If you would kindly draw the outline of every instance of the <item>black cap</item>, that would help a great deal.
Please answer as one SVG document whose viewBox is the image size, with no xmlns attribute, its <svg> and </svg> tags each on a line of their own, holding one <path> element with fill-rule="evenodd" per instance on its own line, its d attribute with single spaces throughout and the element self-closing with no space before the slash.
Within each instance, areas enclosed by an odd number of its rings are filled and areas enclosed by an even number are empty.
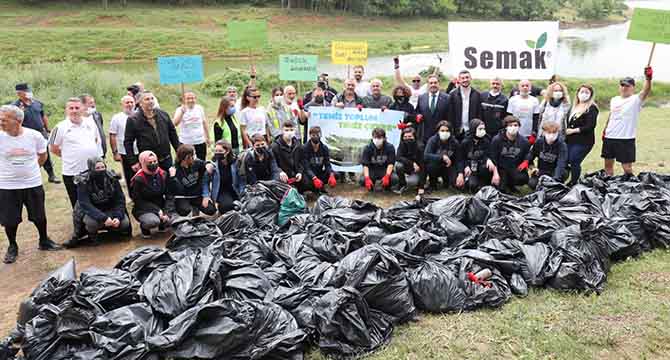
<svg viewBox="0 0 670 360">
<path fill-rule="evenodd" d="M 631 86 L 635 86 L 635 80 L 631 77 L 626 77 L 620 80 L 620 85 Z"/>
<path fill-rule="evenodd" d="M 138 85 L 132 85 L 127 87 L 127 91 L 129 91 L 134 95 L 138 95 L 136 94 L 140 92 L 140 89 Z"/>
<path fill-rule="evenodd" d="M 15 88 L 16 91 L 29 91 L 29 87 L 27 83 L 20 83 L 16 85 Z"/>
</svg>

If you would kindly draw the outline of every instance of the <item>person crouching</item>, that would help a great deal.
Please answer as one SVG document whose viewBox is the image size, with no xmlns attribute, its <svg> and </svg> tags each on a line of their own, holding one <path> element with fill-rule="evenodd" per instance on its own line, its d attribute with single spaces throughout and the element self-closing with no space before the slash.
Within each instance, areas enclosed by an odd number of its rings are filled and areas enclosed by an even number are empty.
<svg viewBox="0 0 670 360">
<path fill-rule="evenodd" d="M 394 185 L 398 182 L 398 178 L 394 171 L 394 166 L 396 158 L 395 150 L 394 146 L 386 141 L 386 134 L 384 129 L 380 128 L 375 128 L 372 132 L 372 140 L 363 150 L 361 159 L 361 163 L 363 167 L 363 174 L 359 180 L 360 186 L 364 186 L 368 191 L 373 191 L 376 182 L 380 180 L 383 190 L 390 190 L 392 185 Z"/>
<path fill-rule="evenodd" d="M 561 183 L 567 179 L 567 174 L 566 170 L 568 155 L 567 145 L 565 141 L 559 134 L 560 126 L 557 122 L 550 121 L 542 124 L 542 134 L 532 147 L 528 156 L 528 161 L 533 168 L 531 171 L 531 176 L 528 183 L 529 187 L 535 190 L 541 176 L 548 176 Z M 534 162 L 537 157 L 538 161 L 538 166 L 534 168 Z"/>
</svg>

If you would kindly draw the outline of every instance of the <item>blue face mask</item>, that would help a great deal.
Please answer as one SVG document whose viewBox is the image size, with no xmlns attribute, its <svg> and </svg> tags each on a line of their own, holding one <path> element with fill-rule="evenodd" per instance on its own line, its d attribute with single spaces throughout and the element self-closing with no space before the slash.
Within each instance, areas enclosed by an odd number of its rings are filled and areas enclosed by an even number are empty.
<svg viewBox="0 0 670 360">
<path fill-rule="evenodd" d="M 228 116 L 232 116 L 236 112 L 236 108 L 234 107 L 229 107 L 226 112 L 226 113 Z"/>
</svg>

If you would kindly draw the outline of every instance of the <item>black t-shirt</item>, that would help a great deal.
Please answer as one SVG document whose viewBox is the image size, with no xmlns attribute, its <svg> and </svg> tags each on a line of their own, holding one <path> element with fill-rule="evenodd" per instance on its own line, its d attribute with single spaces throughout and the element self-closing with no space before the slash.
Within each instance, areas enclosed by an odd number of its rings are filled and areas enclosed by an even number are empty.
<svg viewBox="0 0 670 360">
<path fill-rule="evenodd" d="M 175 177 L 170 177 L 170 193 L 175 196 L 194 197 L 198 197 L 202 196 L 202 182 L 205 169 L 205 162 L 201 160 L 196 159 L 190 168 L 185 168 L 178 164 L 175 165 L 176 171 Z"/>
<path fill-rule="evenodd" d="M 371 142 L 364 148 L 361 159 L 361 164 L 368 167 L 372 172 L 376 169 L 383 169 L 385 170 L 387 166 L 391 164 L 395 164 L 395 156 L 396 158 L 395 150 L 392 144 L 385 142 L 381 149 L 379 149 Z"/>
</svg>

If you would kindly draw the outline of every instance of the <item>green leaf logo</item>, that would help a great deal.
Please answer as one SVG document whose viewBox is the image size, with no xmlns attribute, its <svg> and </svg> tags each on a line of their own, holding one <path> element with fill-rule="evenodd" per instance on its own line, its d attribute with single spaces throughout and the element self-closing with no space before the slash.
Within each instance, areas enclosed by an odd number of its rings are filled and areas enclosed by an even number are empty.
<svg viewBox="0 0 670 360">
<path fill-rule="evenodd" d="M 526 44 L 532 49 L 536 48 L 535 47 L 535 43 L 536 45 L 535 41 L 531 40 L 526 40 Z"/>
<path fill-rule="evenodd" d="M 530 40 L 526 40 L 526 43 L 529 48 L 534 49 L 539 49 L 543 47 L 546 43 L 547 39 L 547 32 L 545 32 L 540 35 L 536 41 Z"/>
</svg>

